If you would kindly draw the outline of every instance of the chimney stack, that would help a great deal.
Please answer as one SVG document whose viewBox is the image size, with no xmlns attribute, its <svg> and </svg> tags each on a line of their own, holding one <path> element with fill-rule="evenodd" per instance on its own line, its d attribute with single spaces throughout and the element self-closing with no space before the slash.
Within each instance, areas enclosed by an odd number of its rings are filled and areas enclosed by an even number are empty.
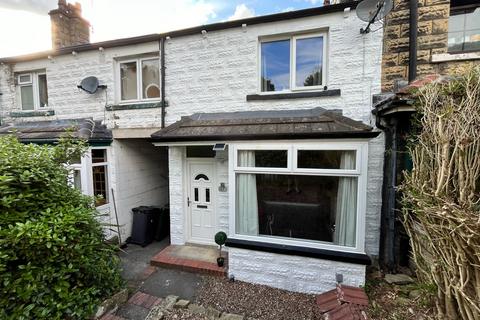
<svg viewBox="0 0 480 320">
<path fill-rule="evenodd" d="M 52 45 L 53 49 L 59 49 L 65 47 L 89 43 L 90 41 L 90 23 L 81 16 L 81 4 L 79 3 L 71 4 L 66 2 L 66 0 L 58 0 L 58 8 L 50 11 L 49 13 L 51 21 L 51 27 Z"/>
</svg>

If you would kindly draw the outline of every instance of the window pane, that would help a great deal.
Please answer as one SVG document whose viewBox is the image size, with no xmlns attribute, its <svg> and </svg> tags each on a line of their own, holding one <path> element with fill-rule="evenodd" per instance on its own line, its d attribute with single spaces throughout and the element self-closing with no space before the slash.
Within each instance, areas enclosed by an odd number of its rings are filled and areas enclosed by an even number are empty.
<svg viewBox="0 0 480 320">
<path fill-rule="evenodd" d="M 457 15 L 452 15 L 449 17 L 448 24 L 448 32 L 455 32 L 462 31 L 464 30 L 465 20 L 465 15 L 463 14 L 455 14 Z"/>
<path fill-rule="evenodd" d="M 297 166 L 298 168 L 313 169 L 356 169 L 356 151 L 327 150 L 298 150 Z"/>
<path fill-rule="evenodd" d="M 137 99 L 137 66 L 136 62 L 131 62 L 127 63 L 122 63 L 120 66 L 121 88 L 121 100 L 132 100 Z"/>
<path fill-rule="evenodd" d="M 148 60 L 142 61 L 142 90 L 143 98 L 156 98 L 160 97 L 159 76 L 159 62 L 157 58 L 153 60 Z"/>
<path fill-rule="evenodd" d="M 356 228 L 357 177 L 303 176 L 268 174 L 254 174 L 238 173 L 236 179 L 236 233 L 241 234 L 273 238 L 277 237 L 310 241 L 318 241 L 353 247 L 355 246 Z"/>
<path fill-rule="evenodd" d="M 467 13 L 465 17 L 465 30 L 470 31 L 475 30 L 479 31 L 480 29 L 480 7 L 475 9 L 475 11 Z"/>
<path fill-rule="evenodd" d="M 47 107 L 48 105 L 48 98 L 47 83 L 47 79 L 46 74 L 40 74 L 42 75 L 38 75 L 38 79 L 39 83 L 38 82 L 39 88 L 39 106 L 42 107 Z"/>
<path fill-rule="evenodd" d="M 465 32 L 453 32 L 448 34 L 448 51 L 451 52 L 458 52 L 463 51 L 464 33 Z"/>
<path fill-rule="evenodd" d="M 205 190 L 206 194 L 205 195 L 205 200 L 206 202 L 210 202 L 210 190 L 211 189 L 207 188 Z"/>
<path fill-rule="evenodd" d="M 108 196 L 107 173 L 107 166 L 96 166 L 92 167 L 93 175 L 93 189 L 95 197 L 100 197 L 96 201 L 96 206 L 99 206 L 108 203 Z"/>
<path fill-rule="evenodd" d="M 296 85 L 297 87 L 322 85 L 323 49 L 323 37 L 314 37 L 296 40 Z"/>
<path fill-rule="evenodd" d="M 107 161 L 106 150 L 107 149 L 93 149 L 91 150 L 92 156 L 92 161 L 93 163 L 97 163 L 106 162 Z"/>
<path fill-rule="evenodd" d="M 270 91 L 277 91 L 288 90 L 290 87 L 290 40 L 279 40 L 281 41 L 263 42 L 261 44 L 261 92 Z"/>
<path fill-rule="evenodd" d="M 21 92 L 21 96 L 22 110 L 33 110 L 34 108 L 33 92 L 33 88 L 32 85 L 28 85 L 30 86 L 21 86 L 20 88 Z"/>
<path fill-rule="evenodd" d="M 480 29 L 476 29 L 478 30 L 466 31 L 465 35 L 465 39 L 464 50 L 467 51 L 476 51 L 480 50 Z"/>
<path fill-rule="evenodd" d="M 198 188 L 194 188 L 194 201 L 197 202 L 199 201 L 199 193 Z"/>
<path fill-rule="evenodd" d="M 249 167 L 282 168 L 287 168 L 287 160 L 288 150 L 238 150 L 238 167 Z"/>
<path fill-rule="evenodd" d="M 24 83 L 31 83 L 31 76 L 30 74 L 26 74 L 24 75 L 20 75 L 19 78 L 19 82 Z"/>
<path fill-rule="evenodd" d="M 81 191 L 82 190 L 81 183 L 81 171 L 79 170 L 74 170 L 73 173 L 73 187 L 76 189 Z"/>
</svg>

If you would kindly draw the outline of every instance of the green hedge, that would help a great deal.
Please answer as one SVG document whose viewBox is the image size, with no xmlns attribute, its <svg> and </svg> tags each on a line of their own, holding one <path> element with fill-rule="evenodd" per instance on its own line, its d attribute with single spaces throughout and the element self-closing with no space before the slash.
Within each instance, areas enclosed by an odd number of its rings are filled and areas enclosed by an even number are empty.
<svg viewBox="0 0 480 320">
<path fill-rule="evenodd" d="M 85 150 L 83 143 L 64 138 L 58 146 L 23 145 L 13 137 L 1 137 L 0 142 L 0 319 L 83 319 L 91 316 L 101 299 L 110 295 L 119 289 L 123 284 L 119 271 L 119 261 L 114 248 L 105 244 L 101 226 L 95 218 L 95 212 L 92 199 L 84 196 L 78 191 L 70 187 L 67 182 L 68 173 L 65 164 Z"/>
</svg>

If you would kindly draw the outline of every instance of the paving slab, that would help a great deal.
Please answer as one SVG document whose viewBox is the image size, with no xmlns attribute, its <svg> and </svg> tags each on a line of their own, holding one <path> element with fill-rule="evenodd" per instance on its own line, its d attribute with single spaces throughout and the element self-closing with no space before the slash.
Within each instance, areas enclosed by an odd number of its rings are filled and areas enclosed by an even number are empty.
<svg viewBox="0 0 480 320">
<path fill-rule="evenodd" d="M 137 305 L 131 304 L 126 304 L 122 306 L 121 306 L 115 314 L 117 316 L 130 320 L 143 320 L 146 318 L 150 311 L 151 310 Z"/>
<path fill-rule="evenodd" d="M 154 296 L 161 297 L 166 297 L 170 295 L 175 295 L 181 297 L 182 299 L 193 300 L 197 292 L 201 285 L 202 279 L 201 275 L 178 270 L 170 269 L 158 268 L 158 270 L 147 278 L 140 287 L 141 291 Z"/>
<path fill-rule="evenodd" d="M 140 281 L 144 280 L 144 272 L 146 268 L 150 266 L 150 259 L 162 250 L 169 245 L 169 241 L 168 237 L 159 242 L 155 241 L 148 245 L 144 247 L 138 245 L 132 244 L 128 244 L 126 248 L 119 252 L 119 256 L 121 260 L 122 270 L 122 276 L 125 280 L 130 281 Z"/>
<path fill-rule="evenodd" d="M 175 257 L 187 259 L 203 261 L 206 262 L 215 263 L 219 253 L 218 249 L 213 247 L 189 246 L 186 245 L 182 246 L 175 246 L 175 250 L 171 250 L 170 254 Z"/>
</svg>

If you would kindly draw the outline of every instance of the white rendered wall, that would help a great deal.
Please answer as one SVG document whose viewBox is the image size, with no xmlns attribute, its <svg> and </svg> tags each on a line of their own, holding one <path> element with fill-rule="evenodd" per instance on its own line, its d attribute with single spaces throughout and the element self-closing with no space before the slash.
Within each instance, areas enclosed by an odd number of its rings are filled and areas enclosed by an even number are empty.
<svg viewBox="0 0 480 320">
<path fill-rule="evenodd" d="M 8 65 L 0 65 L 0 89 L 3 95 L 0 96 L 0 116 L 4 122 L 35 121 L 80 118 L 87 118 L 92 117 L 96 120 L 102 120 L 110 128 L 129 128 L 160 127 L 161 119 L 160 108 L 110 111 L 105 111 L 105 106 L 118 103 L 118 98 L 115 94 L 116 59 L 147 53 L 159 55 L 159 49 L 158 42 L 151 42 L 142 44 L 120 47 L 108 48 L 103 51 L 95 50 L 80 52 L 75 55 L 70 54 L 55 56 L 51 59 L 41 59 Z M 10 112 L 21 112 L 21 106 L 14 80 L 14 74 L 34 70 L 46 70 L 48 91 L 48 110 L 53 110 L 56 114 L 52 116 L 17 118 L 10 117 Z M 102 84 L 108 85 L 106 90 L 99 89 L 95 94 L 89 94 L 77 88 L 83 78 L 88 76 L 96 76 Z"/>
<path fill-rule="evenodd" d="M 335 288 L 336 284 L 336 272 L 343 275 L 344 284 L 357 287 L 365 284 L 365 266 L 356 264 L 346 263 L 320 259 L 289 255 L 285 255 L 233 248 L 229 248 L 229 266 L 228 270 L 229 276 L 234 276 L 236 280 L 266 285 L 290 291 L 315 294 L 322 293 Z"/>
<path fill-rule="evenodd" d="M 168 183 L 167 152 L 166 148 L 161 148 L 155 147 L 147 141 L 138 139 L 113 140 L 113 148 L 115 167 L 115 193 L 117 209 L 121 231 L 122 240 L 124 241 L 131 235 L 132 219 L 132 208 L 140 206 L 157 206 L 162 207 L 168 203 Z"/>
</svg>

